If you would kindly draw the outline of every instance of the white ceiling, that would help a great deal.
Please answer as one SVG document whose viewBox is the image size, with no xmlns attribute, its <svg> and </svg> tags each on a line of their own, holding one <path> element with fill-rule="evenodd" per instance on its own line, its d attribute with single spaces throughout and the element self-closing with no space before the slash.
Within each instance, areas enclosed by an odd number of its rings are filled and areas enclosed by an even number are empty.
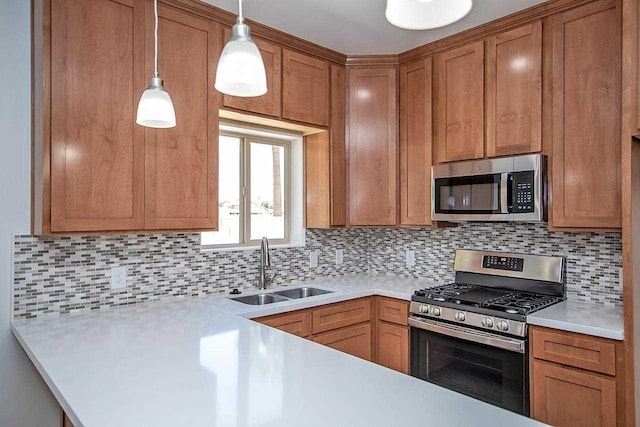
<svg viewBox="0 0 640 427">
<path fill-rule="evenodd" d="M 433 30 L 413 31 L 396 28 L 387 22 L 384 15 L 386 0 L 244 0 L 243 4 L 245 17 L 345 54 L 388 54 L 399 53 L 496 19 L 545 1 L 546 0 L 475 0 L 472 11 L 462 20 L 449 26 Z M 237 0 L 203 0 L 208 3 L 234 13 L 238 12 Z"/>
</svg>

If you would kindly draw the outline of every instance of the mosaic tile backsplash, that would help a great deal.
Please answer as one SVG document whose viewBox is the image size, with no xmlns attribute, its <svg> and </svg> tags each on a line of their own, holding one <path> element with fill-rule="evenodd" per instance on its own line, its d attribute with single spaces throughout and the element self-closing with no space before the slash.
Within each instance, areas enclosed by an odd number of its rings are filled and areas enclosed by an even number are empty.
<svg viewBox="0 0 640 427">
<path fill-rule="evenodd" d="M 201 249 L 199 233 L 156 235 L 114 235 L 79 237 L 41 238 L 30 236 L 16 236 L 14 242 L 14 318 L 31 318 L 125 305 L 163 298 L 227 293 L 233 287 L 249 289 L 254 287 L 258 277 L 259 254 L 257 250 L 214 252 Z M 366 273 L 425 278 L 437 281 L 452 280 L 455 248 L 482 249 L 563 256 L 567 258 L 567 297 L 610 306 L 621 305 L 621 237 L 619 233 L 549 233 L 544 224 L 468 223 L 455 228 L 439 229 L 362 228 L 355 229 L 306 230 L 306 247 L 272 249 L 271 257 L 276 285 L 325 276 Z M 127 266 L 128 287 L 116 290 L 110 290 L 110 269 L 115 266 Z M 410 268 L 405 265 L 405 250 L 415 250 L 416 265 Z M 320 251 L 318 267 L 309 268 L 309 254 L 314 250 Z M 344 249 L 344 264 L 335 265 L 335 249 Z"/>
</svg>

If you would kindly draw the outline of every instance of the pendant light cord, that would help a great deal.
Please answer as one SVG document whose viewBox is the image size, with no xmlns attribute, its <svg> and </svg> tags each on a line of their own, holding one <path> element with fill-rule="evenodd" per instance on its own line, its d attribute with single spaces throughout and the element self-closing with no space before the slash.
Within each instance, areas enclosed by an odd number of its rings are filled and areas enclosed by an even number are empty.
<svg viewBox="0 0 640 427">
<path fill-rule="evenodd" d="M 243 4 L 242 0 L 239 0 L 239 9 L 238 22 L 242 23 L 244 21 L 243 14 Z"/>
<path fill-rule="evenodd" d="M 154 0 L 154 14 L 155 18 L 154 41 L 155 41 L 154 48 L 154 77 L 158 77 L 158 21 L 158 0 Z"/>
</svg>

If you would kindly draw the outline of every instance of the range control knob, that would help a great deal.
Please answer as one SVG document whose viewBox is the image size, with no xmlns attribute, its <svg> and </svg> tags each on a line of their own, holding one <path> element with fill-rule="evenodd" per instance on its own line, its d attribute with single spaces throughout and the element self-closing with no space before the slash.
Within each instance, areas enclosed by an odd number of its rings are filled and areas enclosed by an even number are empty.
<svg viewBox="0 0 640 427">
<path fill-rule="evenodd" d="M 499 321 L 498 321 L 496 326 L 499 330 L 503 331 L 507 331 L 509 328 L 509 322 L 505 320 L 501 320 Z"/>
<path fill-rule="evenodd" d="M 489 317 L 485 317 L 481 322 L 481 325 L 484 327 L 488 328 L 492 328 L 494 324 L 494 323 L 493 319 Z"/>
<path fill-rule="evenodd" d="M 434 316 L 440 316 L 441 314 L 441 309 L 438 307 L 431 307 L 431 309 L 430 314 Z"/>
<path fill-rule="evenodd" d="M 420 313 L 424 313 L 428 314 L 429 312 L 429 305 L 420 305 L 419 309 Z"/>
<path fill-rule="evenodd" d="M 455 320 L 457 321 L 464 322 L 466 319 L 466 314 L 463 312 L 456 312 L 454 316 Z"/>
</svg>

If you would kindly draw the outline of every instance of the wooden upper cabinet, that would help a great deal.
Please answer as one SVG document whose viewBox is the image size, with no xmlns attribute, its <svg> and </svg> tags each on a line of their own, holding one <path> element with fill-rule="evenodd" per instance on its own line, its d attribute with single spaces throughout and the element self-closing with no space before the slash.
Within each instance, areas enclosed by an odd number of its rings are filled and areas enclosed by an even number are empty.
<svg viewBox="0 0 640 427">
<path fill-rule="evenodd" d="M 396 177 L 397 151 L 396 69 L 380 68 L 378 69 L 349 69 L 348 131 L 349 135 L 348 141 L 349 211 L 349 225 L 396 225 L 397 198 Z"/>
<path fill-rule="evenodd" d="M 282 100 L 283 118 L 296 121 L 324 126 L 329 126 L 329 63 L 306 55 L 283 49 L 282 57 L 283 61 L 283 89 Z"/>
<path fill-rule="evenodd" d="M 621 224 L 621 145 L 620 140 L 621 96 L 620 92 L 621 68 L 619 11 L 614 0 L 600 0 L 554 16 L 552 20 L 553 113 L 552 146 L 552 207 L 550 211 L 551 225 L 555 227 L 600 228 L 619 228 Z"/>
<path fill-rule="evenodd" d="M 489 38 L 488 37 L 486 51 L 486 157 L 532 153 L 541 151 L 542 115 L 542 23 L 539 21 Z"/>
<path fill-rule="evenodd" d="M 304 183 L 305 207 L 305 228 L 329 228 L 331 225 L 331 191 L 330 186 L 331 182 L 330 177 L 331 173 L 330 162 L 330 156 L 331 152 L 328 131 L 315 134 L 304 137 L 304 160 L 305 164 L 304 169 L 305 179 Z"/>
<path fill-rule="evenodd" d="M 218 173 L 218 114 L 217 95 L 213 86 L 217 59 L 218 27 L 212 22 L 166 6 L 159 8 L 159 71 L 175 107 L 177 126 L 169 129 L 146 129 L 146 152 L 145 209 L 147 229 L 217 229 L 218 223 L 217 189 Z M 146 30 L 147 75 L 152 75 L 153 57 L 153 4 L 147 1 Z"/>
<path fill-rule="evenodd" d="M 340 67 L 335 65 L 331 65 L 330 70 L 330 166 L 331 210 L 330 214 L 331 218 L 331 225 L 336 226 L 347 225 L 346 188 L 347 181 L 346 170 L 346 143 L 345 139 L 346 103 L 346 72 L 344 67 Z"/>
<path fill-rule="evenodd" d="M 224 106 L 246 111 L 256 113 L 277 117 L 281 116 L 282 104 L 282 92 L 281 88 L 282 64 L 282 49 L 275 45 L 259 38 L 253 37 L 254 40 L 260 51 L 265 67 L 267 82 L 267 94 L 257 97 L 237 97 L 224 95 Z M 231 35 L 231 31 L 227 28 L 225 31 L 225 42 Z"/>
<path fill-rule="evenodd" d="M 431 57 L 405 65 L 400 68 L 400 144 L 399 148 L 400 160 L 400 225 L 431 225 L 431 176 L 432 154 L 432 68 Z"/>
<path fill-rule="evenodd" d="M 44 204 L 42 223 L 38 232 L 125 230 L 142 229 L 144 222 L 143 210 L 144 160 L 144 130 L 135 124 L 137 104 L 144 87 L 143 37 L 144 3 L 137 0 L 52 0 L 51 4 L 50 145 L 45 135 L 43 147 L 36 143 L 36 150 L 41 150 L 45 165 L 50 152 L 50 212 Z"/>
<path fill-rule="evenodd" d="M 478 41 L 443 53 L 436 55 L 436 78 L 437 96 L 435 118 L 436 127 L 435 138 L 435 149 L 436 161 L 440 163 L 451 161 L 484 158 L 484 41 Z"/>
</svg>

